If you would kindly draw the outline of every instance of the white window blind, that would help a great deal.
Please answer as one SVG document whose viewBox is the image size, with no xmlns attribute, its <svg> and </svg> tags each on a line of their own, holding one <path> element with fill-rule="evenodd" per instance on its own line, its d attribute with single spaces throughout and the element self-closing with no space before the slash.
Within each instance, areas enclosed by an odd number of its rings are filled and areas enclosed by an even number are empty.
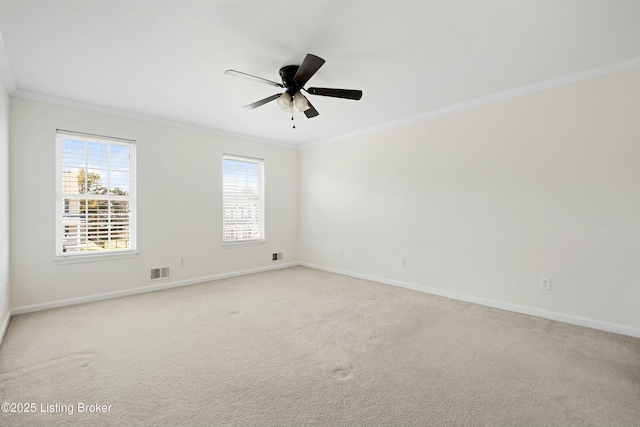
<svg viewBox="0 0 640 427">
<path fill-rule="evenodd" d="M 264 240 L 264 160 L 230 155 L 223 155 L 223 242 L 228 243 Z"/>
<path fill-rule="evenodd" d="M 132 251 L 136 250 L 135 145 L 135 141 L 58 130 L 56 134 L 57 176 L 56 255 L 64 257 L 90 255 Z"/>
</svg>

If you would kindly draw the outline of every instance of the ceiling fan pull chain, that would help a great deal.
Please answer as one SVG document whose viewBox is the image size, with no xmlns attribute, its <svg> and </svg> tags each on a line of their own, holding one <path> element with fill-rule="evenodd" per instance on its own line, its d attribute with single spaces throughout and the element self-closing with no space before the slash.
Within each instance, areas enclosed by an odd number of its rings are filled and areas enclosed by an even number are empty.
<svg viewBox="0 0 640 427">
<path fill-rule="evenodd" d="M 292 110 L 292 115 L 291 119 L 293 122 L 293 129 L 297 128 L 295 126 L 295 122 L 294 118 L 295 114 L 295 106 Z"/>
</svg>

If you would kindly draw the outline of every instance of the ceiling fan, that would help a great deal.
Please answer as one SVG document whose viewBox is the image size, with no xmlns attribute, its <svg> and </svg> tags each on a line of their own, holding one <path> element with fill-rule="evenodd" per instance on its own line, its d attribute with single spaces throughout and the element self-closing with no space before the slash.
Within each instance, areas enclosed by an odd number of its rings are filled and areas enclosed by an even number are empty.
<svg viewBox="0 0 640 427">
<path fill-rule="evenodd" d="M 308 94 L 356 100 L 360 100 L 363 92 L 359 90 L 325 88 L 311 87 L 307 89 L 303 87 L 325 62 L 325 60 L 312 54 L 307 54 L 301 65 L 289 65 L 282 67 L 279 71 L 282 83 L 269 80 L 234 70 L 226 70 L 225 74 L 250 80 L 268 85 L 285 89 L 284 93 L 279 93 L 245 106 L 242 108 L 253 109 L 275 100 L 282 109 L 292 113 L 294 107 L 305 114 L 307 118 L 317 117 L 319 113 L 301 92 L 305 90 Z"/>
</svg>

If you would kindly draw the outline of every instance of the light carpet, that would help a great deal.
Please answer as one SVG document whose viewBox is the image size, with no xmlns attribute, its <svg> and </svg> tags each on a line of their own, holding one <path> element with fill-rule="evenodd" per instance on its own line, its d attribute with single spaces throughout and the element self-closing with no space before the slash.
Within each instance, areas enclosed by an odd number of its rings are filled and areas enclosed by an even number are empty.
<svg viewBox="0 0 640 427">
<path fill-rule="evenodd" d="M 0 351 L 0 402 L 36 404 L 36 412 L 0 413 L 0 425 L 23 426 L 89 425 L 94 426 L 138 425 L 319 426 L 625 426 L 640 425 L 640 339 L 632 338 L 481 306 L 303 267 L 294 267 L 174 289 L 16 316 L 12 318 Z M 86 412 L 101 408 L 109 405 L 108 412 Z"/>
</svg>

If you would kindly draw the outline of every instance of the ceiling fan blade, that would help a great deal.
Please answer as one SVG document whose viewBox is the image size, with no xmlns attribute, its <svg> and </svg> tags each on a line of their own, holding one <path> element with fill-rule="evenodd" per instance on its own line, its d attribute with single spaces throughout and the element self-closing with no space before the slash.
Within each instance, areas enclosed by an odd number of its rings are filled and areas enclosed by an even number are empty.
<svg viewBox="0 0 640 427">
<path fill-rule="evenodd" d="M 236 77 L 242 78 L 260 83 L 266 84 L 272 86 L 283 88 L 284 86 L 280 83 L 265 79 L 245 73 L 234 70 L 225 70 L 225 74 Z"/>
<path fill-rule="evenodd" d="M 305 114 L 307 118 L 311 118 L 315 117 L 319 115 L 319 112 L 313 106 L 310 102 L 307 102 L 309 107 L 310 107 L 308 110 L 304 111 L 304 115 Z"/>
<path fill-rule="evenodd" d="M 318 88 L 313 87 L 305 90 L 310 94 L 324 96 L 356 100 L 360 100 L 362 96 L 363 92 L 360 90 L 338 89 L 326 88 Z"/>
<path fill-rule="evenodd" d="M 258 101 L 248 105 L 247 105 L 242 108 L 253 109 L 254 109 L 267 103 L 277 99 L 283 94 L 281 92 L 280 94 L 276 94 Z"/>
<path fill-rule="evenodd" d="M 312 77 L 325 62 L 325 60 L 317 56 L 308 53 L 294 76 L 294 80 L 300 87 L 305 85 L 308 80 Z"/>
</svg>

